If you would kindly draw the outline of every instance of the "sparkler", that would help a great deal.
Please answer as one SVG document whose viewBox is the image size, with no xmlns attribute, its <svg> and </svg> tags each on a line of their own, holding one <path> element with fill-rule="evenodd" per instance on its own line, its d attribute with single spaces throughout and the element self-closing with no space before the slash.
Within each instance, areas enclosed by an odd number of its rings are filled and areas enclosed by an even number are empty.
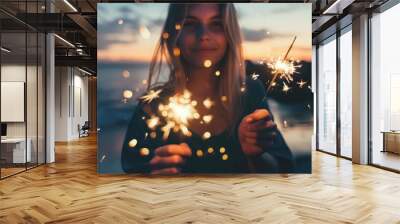
<svg viewBox="0 0 400 224">
<path fill-rule="evenodd" d="M 188 91 L 186 89 L 182 95 L 177 95 L 170 97 L 168 103 L 159 105 L 158 109 L 164 119 L 164 122 L 160 122 L 161 118 L 154 116 L 147 120 L 147 124 L 149 128 L 153 129 L 162 124 L 161 130 L 163 133 L 163 138 L 165 141 L 168 137 L 171 131 L 178 132 L 180 131 L 184 136 L 191 136 L 192 134 L 188 127 L 189 121 L 193 119 L 199 119 L 200 117 L 195 107 L 198 104 L 191 100 L 191 93 Z"/>
<path fill-rule="evenodd" d="M 177 94 L 171 97 L 169 97 L 167 103 L 160 103 L 158 106 L 158 112 L 146 119 L 144 119 L 149 129 L 151 129 L 150 138 L 156 138 L 155 128 L 160 128 L 162 135 L 162 139 L 167 140 L 171 132 L 180 133 L 184 136 L 192 137 L 192 133 L 188 128 L 190 120 L 199 120 L 200 124 L 208 124 L 213 120 L 213 116 L 209 114 L 203 116 L 198 113 L 196 107 L 198 105 L 197 101 L 191 99 L 191 94 L 188 90 L 184 90 L 182 94 Z M 145 95 L 139 98 L 147 103 L 151 103 L 154 99 L 158 98 L 163 89 L 155 91 L 151 90 Z M 210 109 L 214 104 L 213 100 L 207 98 L 201 103 L 206 109 Z M 208 131 L 206 131 L 201 135 L 204 140 L 211 138 L 212 134 Z M 200 149 L 195 151 L 196 157 L 201 157 L 205 156 L 205 152 Z M 143 147 L 140 151 L 140 155 L 145 156 L 149 155 L 149 150 Z M 227 160 L 229 155 L 225 154 L 225 148 L 221 147 L 220 151 L 223 155 L 222 160 Z M 128 144 L 132 147 L 134 145 L 136 146 L 137 142 L 133 140 Z M 207 151 L 211 155 L 214 151 L 214 149 L 210 147 Z M 226 95 L 222 99 L 226 101 Z"/>
<path fill-rule="evenodd" d="M 291 83 L 293 80 L 293 76 L 296 72 L 297 67 L 298 68 L 302 66 L 300 65 L 296 65 L 294 60 L 287 60 L 287 56 L 288 56 L 297 38 L 297 36 L 295 36 L 291 44 L 288 49 L 283 58 L 279 58 L 266 65 L 271 69 L 272 69 L 272 74 L 274 75 L 267 89 L 267 93 L 271 88 L 276 85 L 276 79 L 279 78 L 283 80 L 284 80 L 284 84 L 283 91 L 287 92 L 290 88 L 288 87 L 286 83 Z"/>
</svg>

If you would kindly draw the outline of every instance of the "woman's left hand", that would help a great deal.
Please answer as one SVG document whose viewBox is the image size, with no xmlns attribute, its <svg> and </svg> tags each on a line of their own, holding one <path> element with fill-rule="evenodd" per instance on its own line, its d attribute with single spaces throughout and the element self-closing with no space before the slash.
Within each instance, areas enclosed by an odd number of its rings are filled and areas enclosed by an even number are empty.
<svg viewBox="0 0 400 224">
<path fill-rule="evenodd" d="M 266 149 L 272 145 L 276 135 L 276 125 L 273 121 L 271 115 L 269 111 L 265 109 L 257 109 L 252 113 L 243 118 L 239 126 L 238 133 L 239 141 L 241 145 L 242 149 L 247 156 L 255 156 L 260 154 Z"/>
</svg>

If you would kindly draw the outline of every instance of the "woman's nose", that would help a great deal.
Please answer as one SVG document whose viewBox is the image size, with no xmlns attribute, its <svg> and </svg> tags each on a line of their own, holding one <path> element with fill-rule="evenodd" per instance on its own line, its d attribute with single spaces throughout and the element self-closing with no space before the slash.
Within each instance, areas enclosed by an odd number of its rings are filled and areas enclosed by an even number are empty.
<svg viewBox="0 0 400 224">
<path fill-rule="evenodd" d="M 201 26 L 199 26 L 197 31 L 198 39 L 201 40 L 208 40 L 209 38 L 209 31 L 207 27 L 203 25 Z"/>
</svg>

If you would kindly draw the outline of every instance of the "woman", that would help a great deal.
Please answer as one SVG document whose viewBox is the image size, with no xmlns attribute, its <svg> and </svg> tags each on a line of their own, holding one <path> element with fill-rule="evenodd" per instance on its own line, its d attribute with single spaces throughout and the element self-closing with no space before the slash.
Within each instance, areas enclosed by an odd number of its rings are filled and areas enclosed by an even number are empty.
<svg viewBox="0 0 400 224">
<path fill-rule="evenodd" d="M 281 134 L 277 129 L 267 105 L 265 89 L 259 81 L 246 79 L 240 31 L 234 6 L 230 3 L 224 4 L 171 4 L 161 36 L 150 65 L 149 82 L 148 90 L 161 91 L 159 99 L 139 103 L 128 128 L 121 157 L 122 167 L 126 173 L 141 172 L 160 174 L 191 173 L 274 172 L 290 172 L 292 167 L 292 155 Z M 198 114 L 212 116 L 212 122 L 199 119 L 189 120 L 188 130 L 189 134 L 184 135 L 180 132 L 170 132 L 166 138 L 161 126 L 152 131 L 148 124 L 148 120 L 153 117 L 161 117 L 158 105 L 166 103 L 171 96 L 180 96 L 186 91 L 191 92 L 191 100 L 199 102 L 196 106 Z M 159 77 L 164 58 L 170 70 L 169 80 L 163 84 L 150 86 L 155 76 Z"/>
</svg>

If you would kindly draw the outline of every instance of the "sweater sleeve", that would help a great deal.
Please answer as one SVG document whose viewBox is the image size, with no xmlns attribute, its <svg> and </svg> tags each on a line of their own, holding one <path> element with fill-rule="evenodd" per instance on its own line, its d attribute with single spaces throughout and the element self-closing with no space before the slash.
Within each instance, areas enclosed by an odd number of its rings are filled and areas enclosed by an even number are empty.
<svg viewBox="0 0 400 224">
<path fill-rule="evenodd" d="M 276 137 L 272 146 L 265 148 L 263 153 L 259 156 L 250 158 L 250 160 L 254 167 L 256 172 L 269 173 L 286 173 L 293 172 L 293 159 L 291 151 L 285 141 L 281 133 L 278 129 L 276 132 Z M 267 94 L 265 89 L 263 85 L 260 81 L 256 80 L 248 80 L 247 82 L 248 90 L 246 98 L 246 114 L 252 113 L 255 109 L 266 109 L 270 112 L 272 116 L 272 120 L 274 120 L 273 116 L 267 101 Z"/>
</svg>

